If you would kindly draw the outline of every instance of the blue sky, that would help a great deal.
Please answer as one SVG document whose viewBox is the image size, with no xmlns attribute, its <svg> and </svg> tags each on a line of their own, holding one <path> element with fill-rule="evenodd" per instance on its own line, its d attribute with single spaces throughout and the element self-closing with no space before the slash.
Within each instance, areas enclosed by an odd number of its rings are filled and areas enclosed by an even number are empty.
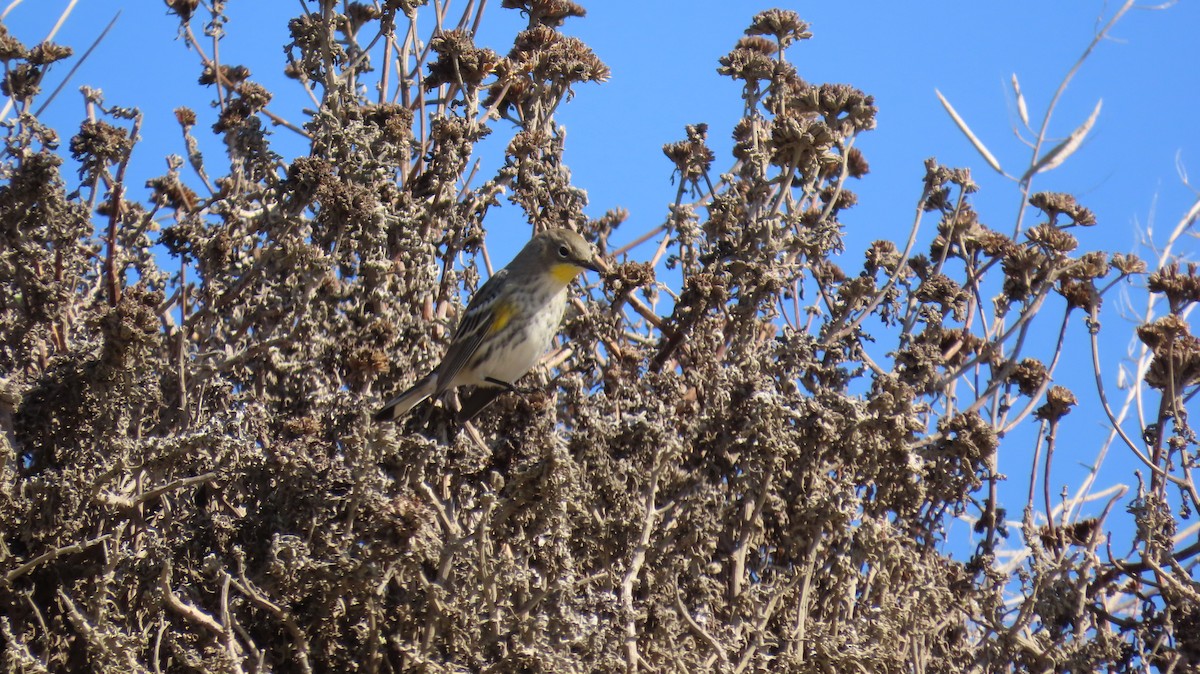
<svg viewBox="0 0 1200 674">
<path fill-rule="evenodd" d="M 794 9 L 811 24 L 815 37 L 788 52 L 807 81 L 849 83 L 875 96 L 880 109 L 878 129 L 858 141 L 873 166 L 871 177 L 856 186 L 861 203 L 851 218 L 850 242 L 906 232 L 921 176 L 921 162 L 931 155 L 948 165 L 972 167 L 983 189 L 977 200 L 988 224 L 1010 223 L 1018 203 L 1011 184 L 991 171 L 954 127 L 933 94 L 939 88 L 1010 172 L 1028 158 L 1028 151 L 1011 133 L 1018 120 L 1007 83 L 1018 74 L 1034 120 L 1094 33 L 1098 16 L 1114 8 L 1101 2 L 837 2 L 640 2 L 610 0 L 587 3 L 588 18 L 569 21 L 563 30 L 586 41 L 613 70 L 610 83 L 582 86 L 558 118 L 568 131 L 567 158 L 578 185 L 589 191 L 594 216 L 617 204 L 631 210 L 630 236 L 660 222 L 674 193 L 661 144 L 682 138 L 685 123 L 708 122 L 720 169 L 730 130 L 741 110 L 737 82 L 716 75 L 716 60 L 731 47 L 755 12 L 777 5 Z M 1164 225 L 1190 203 L 1190 192 L 1181 186 L 1175 167 L 1176 156 L 1193 166 L 1200 158 L 1200 68 L 1194 67 L 1194 28 L 1200 25 L 1200 3 L 1182 2 L 1164 11 L 1132 10 L 1086 64 L 1059 105 L 1052 133 L 1060 138 L 1085 119 L 1098 99 L 1104 99 L 1104 110 L 1084 147 L 1064 167 L 1040 177 L 1039 188 L 1070 191 L 1099 214 L 1104 243 L 1124 249 L 1133 245 L 1136 224 L 1145 225 L 1153 212 Z M 50 108 L 48 118 L 67 135 L 76 128 L 84 107 L 76 89 L 82 84 L 103 88 L 109 104 L 138 106 L 147 114 L 136 168 L 150 176 L 163 170 L 162 155 L 183 150 L 171 109 L 185 103 L 205 116 L 212 93 L 196 85 L 197 59 L 176 36 L 176 23 L 161 3 L 144 0 L 80 0 L 57 38 L 82 52 L 119 9 L 122 13 L 113 30 Z M 299 10 L 300 2 L 231 0 L 229 36 L 222 44 L 222 61 L 249 65 L 256 79 L 271 84 L 280 78 L 287 19 Z M 25 0 L 5 19 L 11 30 L 30 45 L 45 35 L 69 0 Z M 492 0 L 479 42 L 503 53 L 524 19 Z M 309 101 L 284 84 L 271 109 L 294 120 Z M 67 68 L 56 68 L 47 81 L 54 87 Z"/>
<path fill-rule="evenodd" d="M 814 38 L 789 50 L 789 58 L 808 82 L 847 82 L 876 97 L 879 127 L 857 142 L 872 165 L 871 175 L 854 185 L 860 204 L 847 214 L 847 268 L 857 270 L 864 247 L 876 238 L 906 238 L 921 186 L 923 160 L 934 155 L 944 165 L 971 167 L 982 189 L 974 201 L 984 223 L 1010 232 L 1020 202 L 1016 186 L 989 169 L 942 109 L 933 90 L 942 91 L 1010 173 L 1021 173 L 1030 152 L 1012 133 L 1019 123 L 1009 83 L 1014 72 L 1019 77 L 1035 126 L 1059 83 L 1116 5 L 1094 1 L 922 2 L 642 2 L 607 0 L 587 2 L 588 18 L 569 21 L 563 31 L 584 39 L 613 70 L 608 84 L 581 86 L 557 118 L 567 129 L 567 160 L 577 185 L 589 191 L 593 218 L 618 205 L 631 211 L 617 242 L 630 240 L 662 222 L 675 192 L 661 145 L 682 138 L 684 124 L 708 122 L 717 173 L 728 167 L 729 132 L 742 110 L 738 83 L 716 75 L 717 59 L 729 50 L 756 12 L 774 6 L 792 8 L 811 24 Z M 1163 11 L 1131 10 L 1082 68 L 1061 101 L 1050 128 L 1053 138 L 1065 137 L 1103 99 L 1103 110 L 1087 141 L 1065 165 L 1036 179 L 1035 189 L 1071 192 L 1098 214 L 1099 226 L 1078 233 L 1082 248 L 1133 252 L 1148 226 L 1157 234 L 1172 227 L 1196 197 L 1181 181 L 1176 162 L 1200 175 L 1200 68 L 1195 67 L 1194 32 L 1200 25 L 1200 2 L 1182 2 Z M 187 104 L 200 114 L 199 137 L 212 121 L 211 91 L 196 85 L 198 60 L 177 37 L 177 23 L 161 3 L 144 0 L 80 0 L 56 40 L 82 52 L 120 9 L 116 26 L 43 117 L 69 139 L 84 114 L 79 85 L 102 88 L 108 105 L 139 106 L 145 114 L 143 137 L 131 169 L 136 183 L 166 171 L 165 155 L 185 153 L 172 109 Z M 271 110 L 293 121 L 302 121 L 301 108 L 312 105 L 297 87 L 281 84 L 287 19 L 299 10 L 300 2 L 231 0 L 222 62 L 242 64 L 278 95 Z M 1088 380 L 1090 357 L 1083 348 L 1071 350 L 1059 373 L 1083 372 L 1072 386 L 1090 417 L 1073 419 L 1072 439 L 1081 444 L 1056 458 L 1056 482 L 1075 482 L 1074 462 L 1088 460 L 1104 430 Z M 23 0 L 5 19 L 10 30 L 30 46 L 44 37 L 69 0 Z M 478 43 L 504 54 L 525 19 L 491 0 Z M 1105 358 L 1110 380 L 1133 332 L 1114 311 L 1106 319 L 1118 329 L 1105 333 Z M 1027 442 L 1015 442 L 1012 456 L 1000 457 L 1016 493 L 1023 493 L 1028 467 Z M 488 231 L 523 231 L 523 219 L 513 206 L 489 213 Z M 1133 464 L 1118 456 L 1110 460 L 1100 486 L 1129 480 Z M 306 150 L 293 133 L 279 129 L 277 150 L 289 157 Z M 497 243 L 491 255 L 500 264 L 514 252 Z M 46 88 L 55 87 L 70 66 L 52 70 Z M 218 160 L 219 147 L 209 141 L 207 155 Z M 1179 252 L 1195 254 L 1193 238 Z M 1087 335 L 1076 323 L 1073 338 Z M 519 244 L 522 236 L 500 238 Z"/>
<path fill-rule="evenodd" d="M 716 60 L 731 47 L 755 12 L 774 6 L 791 7 L 810 23 L 815 37 L 788 52 L 808 82 L 847 82 L 875 96 L 880 109 L 878 129 L 858 141 L 872 165 L 871 177 L 855 186 L 861 200 L 850 220 L 849 243 L 905 233 L 919 189 L 922 161 L 931 155 L 948 165 L 972 167 L 983 189 L 976 202 L 990 225 L 1010 223 L 1018 204 L 1012 184 L 992 172 L 955 128 L 933 94 L 940 88 L 1009 172 L 1016 171 L 1030 154 L 1011 132 L 1018 122 L 1008 82 L 1017 73 L 1035 122 L 1063 76 L 1092 38 L 1100 14 L 1114 8 L 1101 2 L 837 2 L 641 2 L 610 0 L 588 3 L 588 18 L 569 21 L 563 30 L 586 41 L 613 70 L 608 84 L 583 86 L 558 118 L 568 131 L 567 158 L 578 185 L 589 191 L 594 216 L 616 205 L 630 209 L 629 237 L 661 222 L 674 192 L 661 144 L 682 138 L 684 124 L 707 121 L 721 171 L 730 131 L 741 110 L 737 82 L 716 75 Z M 1164 225 L 1190 204 L 1190 192 L 1179 183 L 1175 161 L 1200 166 L 1200 69 L 1193 66 L 1194 27 L 1200 26 L 1200 3 L 1183 2 L 1163 11 L 1132 10 L 1082 69 L 1058 107 L 1051 134 L 1064 137 L 1104 98 L 1104 110 L 1084 147 L 1064 167 L 1039 177 L 1038 188 L 1070 191 L 1098 213 L 1101 225 L 1094 235 L 1112 248 L 1131 249 L 1137 225 L 1145 226 L 1153 214 Z M 122 13 L 113 30 L 51 107 L 47 118 L 68 136 L 76 128 L 84 107 L 76 88 L 83 84 L 102 88 L 109 104 L 138 106 L 147 114 L 135 169 L 148 176 L 162 172 L 164 154 L 183 151 L 172 109 L 185 103 L 201 113 L 202 129 L 212 92 L 195 85 L 198 60 L 177 37 L 176 22 L 161 3 L 144 0 L 80 0 L 57 38 L 82 52 L 119 9 Z M 278 95 L 271 110 L 295 120 L 310 102 L 291 87 L 279 85 L 287 18 L 299 10 L 300 2 L 231 0 L 222 61 L 245 64 Z M 24 0 L 5 19 L 11 30 L 30 45 L 45 35 L 69 0 Z M 492 1 L 479 42 L 502 53 L 525 19 Z M 59 67 L 47 79 L 54 87 L 67 68 Z M 279 141 L 294 142 L 287 130 L 278 130 Z"/>
</svg>

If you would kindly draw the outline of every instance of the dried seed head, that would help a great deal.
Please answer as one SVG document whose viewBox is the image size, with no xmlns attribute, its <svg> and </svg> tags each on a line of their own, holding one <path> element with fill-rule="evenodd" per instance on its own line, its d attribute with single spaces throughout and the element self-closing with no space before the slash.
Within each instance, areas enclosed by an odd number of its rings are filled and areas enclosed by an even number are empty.
<svg viewBox="0 0 1200 674">
<path fill-rule="evenodd" d="M 181 182 L 177 173 L 148 179 L 145 185 L 153 191 L 152 199 L 157 204 L 180 210 L 190 210 L 195 207 L 198 198 L 195 192 Z"/>
<path fill-rule="evenodd" d="M 826 124 L 837 133 L 844 136 L 850 136 L 863 131 L 875 129 L 877 109 L 874 103 L 874 98 L 851 86 L 842 84 L 822 84 L 818 86 L 809 86 L 799 93 L 789 104 L 789 108 L 802 113 L 814 113 L 820 115 Z"/>
<path fill-rule="evenodd" d="M 935 188 L 927 194 L 924 202 L 922 205 L 923 210 L 928 212 L 937 211 L 944 211 L 948 210 L 950 205 L 949 201 L 950 191 L 949 187 L 943 186 Z"/>
<path fill-rule="evenodd" d="M 475 47 L 470 32 L 463 30 L 453 30 L 440 33 L 431 40 L 429 46 L 437 55 L 437 59 L 429 64 L 429 74 L 423 82 L 426 89 L 433 89 L 443 84 L 459 84 L 472 87 L 478 87 L 486 77 L 492 73 L 499 59 L 498 55 L 490 49 Z"/>
<path fill-rule="evenodd" d="M 781 47 L 785 49 L 794 42 L 811 38 L 812 34 L 807 23 L 800 19 L 799 15 L 795 11 L 780 9 L 769 9 L 756 15 L 753 19 L 750 27 L 745 31 L 747 35 L 770 35 L 776 38 Z"/>
<path fill-rule="evenodd" d="M 969 169 L 954 169 L 942 166 L 937 163 L 936 159 L 931 158 L 926 160 L 925 165 L 926 172 L 924 180 L 928 196 L 924 209 L 929 210 L 943 210 L 954 207 L 948 200 L 950 186 L 958 186 L 965 195 L 978 191 L 978 186 L 973 182 Z"/>
<path fill-rule="evenodd" d="M 715 154 L 706 144 L 707 124 L 686 125 L 687 140 L 665 144 L 662 151 L 675 165 L 681 181 L 685 182 L 695 182 L 699 180 L 706 174 L 715 158 Z"/>
<path fill-rule="evenodd" d="M 1168 299 L 1172 312 L 1179 313 L 1188 305 L 1200 302 L 1200 278 L 1197 274 L 1197 263 L 1188 263 L 1185 273 L 1181 270 L 1180 263 L 1173 263 L 1149 275 L 1147 282 L 1149 291 L 1164 294 Z"/>
<path fill-rule="evenodd" d="M 1027 358 L 1019 363 L 1009 376 L 1009 380 L 1016 384 L 1019 391 L 1024 395 L 1033 397 L 1049 379 L 1049 372 L 1042 362 L 1033 358 Z"/>
<path fill-rule="evenodd" d="M 832 286 L 845 282 L 847 277 L 843 270 L 837 265 L 828 260 L 813 260 L 811 268 L 813 278 L 824 286 Z M 870 289 L 874 289 L 874 284 L 872 281 Z"/>
<path fill-rule="evenodd" d="M 1008 301 L 1021 301 L 1028 297 L 1035 282 L 1044 277 L 1047 261 L 1045 254 L 1034 248 L 1021 246 L 1009 251 L 1002 261 L 1002 268 L 1005 274 L 1003 289 L 1004 295 Z"/>
<path fill-rule="evenodd" d="M 167 13 L 176 15 L 180 18 L 181 24 L 190 21 L 199 5 L 199 0 L 164 0 L 169 12 Z"/>
<path fill-rule="evenodd" d="M 17 59 L 23 59 L 27 57 L 28 53 L 25 47 L 19 40 L 12 36 L 4 26 L 0 23 L 0 60 L 5 62 Z"/>
<path fill-rule="evenodd" d="M 180 125 L 186 128 L 193 127 L 196 123 L 196 113 L 189 108 L 180 106 L 174 110 L 175 117 Z"/>
<path fill-rule="evenodd" d="M 1044 223 L 1028 230 L 1026 234 L 1029 241 L 1049 252 L 1062 254 L 1072 251 L 1077 247 L 1078 243 L 1074 236 L 1049 223 Z"/>
<path fill-rule="evenodd" d="M 219 69 L 220 77 L 220 82 L 222 86 L 234 86 L 248 79 L 252 72 L 245 66 L 222 65 Z M 210 64 L 204 68 L 198 80 L 200 84 L 208 86 L 218 83 L 217 71 Z"/>
<path fill-rule="evenodd" d="M 1200 341 L 1192 335 L 1187 320 L 1173 313 L 1136 329 L 1139 339 L 1151 349 L 1153 356 L 1150 367 L 1145 376 L 1146 383 L 1155 389 L 1180 391 L 1200 380 Z"/>
<path fill-rule="evenodd" d="M 230 100 L 223 111 L 219 114 L 217 122 L 213 125 L 214 131 L 221 133 L 239 128 L 246 124 L 271 101 L 272 95 L 264 86 L 248 81 L 244 81 L 236 86 L 236 96 Z"/>
<path fill-rule="evenodd" d="M 103 337 L 101 356 L 104 365 L 115 370 L 122 369 L 137 362 L 135 353 L 150 346 L 160 339 L 158 308 L 164 298 L 161 291 L 148 291 L 143 285 L 126 288 L 116 305 L 97 318 L 99 330 Z"/>
<path fill-rule="evenodd" d="M 565 36 L 545 26 L 538 26 L 519 34 L 515 40 L 513 51 L 508 55 L 529 69 L 535 80 L 565 84 L 608 80 L 610 70 L 592 51 L 589 47 L 577 38 Z"/>
<path fill-rule="evenodd" d="M 365 106 L 361 111 L 363 119 L 366 123 L 379 129 L 382 140 L 395 144 L 404 143 L 412 139 L 413 112 L 405 106 L 393 103 L 382 103 Z"/>
<path fill-rule="evenodd" d="M 861 178 L 869 173 L 869 164 L 862 152 L 856 147 L 851 147 L 846 155 L 847 173 L 850 177 L 857 178 Z"/>
<path fill-rule="evenodd" d="M 1144 273 L 1147 267 L 1146 263 L 1137 256 L 1132 254 L 1113 253 L 1111 261 L 1112 266 L 1116 268 L 1124 275 L 1130 275 Z"/>
<path fill-rule="evenodd" d="M 363 385 L 372 380 L 375 376 L 388 373 L 391 367 L 391 357 L 387 351 L 376 347 L 359 346 L 346 356 L 346 367 L 351 380 Z"/>
<path fill-rule="evenodd" d="M 322 158 L 308 157 L 298 157 L 289 165 L 285 184 L 286 191 L 291 197 L 292 201 L 291 205 L 293 210 L 297 212 L 305 207 L 325 189 L 332 184 L 336 183 L 334 168 L 328 160 Z"/>
<path fill-rule="evenodd" d="M 511 9 L 517 9 L 530 18 L 531 23 L 554 27 L 562 26 L 567 18 L 577 17 L 581 18 L 586 16 L 586 9 L 574 2 L 567 0 L 502 0 L 501 7 Z"/>
<path fill-rule="evenodd" d="M 44 72 L 39 68 L 28 63 L 20 63 L 3 74 L 3 79 L 0 83 L 0 93 L 18 100 L 28 99 L 37 95 L 42 91 L 40 86 Z"/>
<path fill-rule="evenodd" d="M 1071 278 L 1085 281 L 1089 281 L 1106 275 L 1110 268 L 1107 254 L 1099 251 L 1094 251 L 1085 254 L 1070 264 L 1064 271 L 1064 275 Z"/>
<path fill-rule="evenodd" d="M 983 229 L 977 220 L 978 216 L 969 205 L 965 204 L 959 210 L 946 212 L 938 224 L 938 233 L 930 247 L 930 255 L 937 258 L 955 254 L 960 248 L 968 253 L 978 249 L 975 238 Z"/>
<path fill-rule="evenodd" d="M 379 19 L 382 15 L 382 11 L 374 5 L 370 5 L 360 2 L 351 2 L 348 7 L 346 12 L 346 16 L 350 26 L 349 32 L 352 34 L 357 33 L 362 26 L 371 21 Z"/>
<path fill-rule="evenodd" d="M 818 196 L 822 203 L 827 205 L 832 202 L 832 208 L 834 213 L 841 210 L 852 208 L 857 202 L 857 195 L 852 190 L 834 185 L 826 185 L 821 191 Z M 833 166 L 830 171 L 836 170 L 836 166 Z M 822 177 L 831 177 L 823 174 Z"/>
<path fill-rule="evenodd" d="M 768 95 L 763 102 L 763 107 L 773 115 L 783 114 L 793 107 L 795 99 L 812 87 L 800 76 L 795 66 L 788 61 L 773 60 L 774 64 L 768 87 Z"/>
<path fill-rule="evenodd" d="M 621 297 L 636 289 L 648 287 L 654 283 L 655 277 L 653 266 L 649 263 L 627 262 L 616 266 L 608 273 L 604 275 L 605 288 L 615 296 Z"/>
<path fill-rule="evenodd" d="M 578 38 L 564 36 L 548 26 L 539 25 L 518 34 L 508 55 L 496 62 L 493 70 L 497 79 L 489 86 L 484 105 L 497 107 L 503 115 L 511 108 L 522 110 L 537 96 L 545 96 L 547 88 L 556 95 L 571 96 L 573 84 L 584 82 L 602 82 L 608 79 L 611 70 Z"/>
<path fill-rule="evenodd" d="M 81 124 L 79 133 L 70 140 L 69 148 L 73 158 L 81 164 L 81 175 L 89 174 L 101 170 L 103 166 L 121 161 L 134 147 L 127 130 L 101 121 L 86 121 Z"/>
<path fill-rule="evenodd" d="M 409 18 L 414 18 L 417 8 L 427 4 L 429 0 L 385 0 L 383 4 L 383 11 L 392 13 L 399 11 Z"/>
<path fill-rule="evenodd" d="M 1182 337 L 1190 336 L 1189 326 L 1185 320 L 1175 315 L 1167 315 L 1151 323 L 1139 327 L 1137 331 L 1141 341 L 1153 350 L 1163 350 Z"/>
<path fill-rule="evenodd" d="M 887 240 L 876 240 L 865 253 L 866 260 L 864 269 L 868 275 L 874 276 L 876 272 L 881 270 L 889 274 L 894 273 L 898 266 L 901 258 L 894 242 Z"/>
<path fill-rule="evenodd" d="M 774 119 L 771 128 L 772 153 L 771 162 L 778 166 L 787 166 L 793 164 L 809 174 L 835 143 L 835 134 L 826 124 L 809 116 L 790 113 Z"/>
<path fill-rule="evenodd" d="M 1063 386 L 1055 385 L 1048 390 L 1046 396 L 1046 403 L 1035 411 L 1035 417 L 1053 423 L 1065 416 L 1078 401 L 1071 391 Z"/>
<path fill-rule="evenodd" d="M 742 162 L 757 162 L 762 154 L 766 152 L 770 137 L 769 127 L 758 117 L 747 117 L 741 119 L 735 126 L 732 133 L 734 142 L 733 155 Z"/>
<path fill-rule="evenodd" d="M 740 38 L 735 45 L 735 49 L 745 49 L 758 52 L 767 57 L 773 57 L 779 50 L 778 44 L 770 39 L 757 35 L 752 35 Z"/>
<path fill-rule="evenodd" d="M 1038 528 L 1038 535 L 1043 546 L 1051 549 L 1060 550 L 1066 545 L 1087 546 L 1098 529 L 1099 521 L 1095 518 L 1087 518 L 1065 526 L 1046 525 Z"/>
<path fill-rule="evenodd" d="M 981 231 L 973 235 L 969 240 L 967 248 L 969 252 L 976 246 L 987 255 L 993 257 L 1002 257 L 1007 255 L 1016 248 L 1017 244 L 1009 237 L 980 225 Z"/>
<path fill-rule="evenodd" d="M 517 133 L 510 142 L 506 154 L 517 159 L 529 157 L 534 157 L 548 149 L 552 140 L 549 135 L 540 131 L 532 130 L 525 130 Z"/>
<path fill-rule="evenodd" d="M 1066 215 L 1075 225 L 1086 226 L 1096 225 L 1095 215 L 1088 209 L 1078 204 L 1072 195 L 1067 194 L 1047 192 L 1041 192 L 1030 196 L 1029 203 L 1043 212 L 1050 218 L 1051 225 L 1055 223 L 1059 215 Z"/>
<path fill-rule="evenodd" d="M 743 47 L 739 45 L 718 60 L 720 66 L 717 70 L 718 74 L 749 83 L 771 80 L 775 72 L 776 61 L 756 48 Z"/>
<path fill-rule="evenodd" d="M 915 295 L 918 300 L 939 305 L 943 313 L 952 313 L 956 320 L 963 320 L 970 296 L 961 286 L 944 274 L 934 274 L 923 280 L 917 289 Z"/>
<path fill-rule="evenodd" d="M 1090 313 L 1093 308 L 1099 308 L 1102 299 L 1095 290 L 1093 284 L 1089 281 L 1069 278 L 1062 280 L 1056 288 L 1057 292 L 1066 299 L 1068 307 L 1084 309 Z"/>
<path fill-rule="evenodd" d="M 44 42 L 37 45 L 29 51 L 28 60 L 30 64 L 41 66 L 48 65 L 57 61 L 67 58 L 72 55 L 73 51 L 70 47 L 62 46 L 49 42 Z"/>
</svg>

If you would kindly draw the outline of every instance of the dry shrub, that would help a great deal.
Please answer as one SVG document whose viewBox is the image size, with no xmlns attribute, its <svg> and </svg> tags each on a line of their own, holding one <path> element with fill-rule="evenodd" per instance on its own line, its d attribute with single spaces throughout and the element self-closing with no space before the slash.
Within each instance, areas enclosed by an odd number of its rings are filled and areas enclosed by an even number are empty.
<svg viewBox="0 0 1200 674">
<path fill-rule="evenodd" d="M 1021 421 L 1036 422 L 1045 465 L 1077 401 L 1053 376 L 1063 342 L 1039 352 L 1026 336 L 1080 315 L 1096 332 L 1102 297 L 1147 266 L 1135 258 L 1079 250 L 1092 214 L 1066 194 L 1031 195 L 1042 221 L 1011 236 L 986 227 L 972 208 L 970 173 L 927 162 L 917 220 L 936 218 L 937 236 L 927 249 L 881 239 L 867 250 L 861 269 L 841 269 L 843 219 L 869 166 L 853 141 L 875 126 L 874 99 L 849 85 L 807 83 L 782 55 L 809 37 L 808 26 L 789 10 L 761 12 L 719 68 L 745 87 L 730 169 L 715 176 L 704 124 L 663 149 L 676 166 L 679 192 L 649 257 L 618 256 L 570 314 L 554 367 L 531 377 L 543 394 L 505 397 L 471 429 L 455 429 L 441 411 L 420 409 L 398 427 L 372 425 L 369 410 L 436 361 L 460 311 L 459 288 L 477 285 L 488 209 L 507 197 L 534 228 L 573 226 L 605 249 L 624 213 L 587 220 L 585 193 L 571 182 L 554 113 L 581 84 L 606 80 L 609 70 L 583 43 L 556 30 L 584 10 L 570 1 L 503 2 L 530 18 L 504 57 L 472 43 L 473 9 L 422 46 L 405 39 L 424 2 L 332 3 L 292 19 L 287 74 L 314 92 L 321 106 L 300 124 L 273 114 L 270 94 L 245 68 L 203 60 L 200 78 L 220 103 L 213 130 L 227 150 L 219 168 L 197 150 L 197 114 L 176 111 L 189 149 L 143 191 L 124 177 L 141 118 L 87 91 L 89 115 L 67 146 L 81 167 L 78 192 L 67 187 L 57 137 L 31 113 L 52 47 L 29 51 L 4 32 L 0 45 L 16 115 L 7 127 L 0 193 L 0 638 L 8 671 L 1073 671 L 1200 667 L 1200 594 L 1193 565 L 1199 549 L 1176 536 L 1198 505 L 1191 471 L 1197 446 L 1183 406 L 1198 390 L 1200 352 L 1185 316 L 1199 298 L 1196 268 L 1162 263 L 1149 282 L 1170 306 L 1137 330 L 1148 351 L 1142 391 L 1158 414 L 1141 436 L 1122 439 L 1147 465 L 1132 511 L 1138 530 L 1134 550 L 1115 560 L 1104 547 L 1106 516 L 1053 520 L 1031 493 L 1018 531 L 997 495 L 1001 439 Z M 471 168 L 476 144 L 489 133 L 511 133 L 501 169 L 478 184 Z M 976 521 L 974 554 L 964 564 L 944 554 L 945 522 L 956 515 Z M 270 122 L 307 136 L 312 153 L 284 164 L 271 147 Z M 199 3 L 169 0 L 191 42 Z M 684 279 L 673 291 L 655 282 L 664 262 Z"/>
</svg>

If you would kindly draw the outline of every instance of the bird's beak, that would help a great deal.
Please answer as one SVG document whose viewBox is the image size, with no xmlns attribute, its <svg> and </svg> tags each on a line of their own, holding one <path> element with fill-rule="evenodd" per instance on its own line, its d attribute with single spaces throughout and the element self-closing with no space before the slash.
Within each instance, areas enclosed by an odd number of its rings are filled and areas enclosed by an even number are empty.
<svg viewBox="0 0 1200 674">
<path fill-rule="evenodd" d="M 603 263 L 602 259 L 597 256 L 589 260 L 582 260 L 578 261 L 579 266 L 594 272 L 602 273 L 607 265 L 601 266 Z"/>
</svg>

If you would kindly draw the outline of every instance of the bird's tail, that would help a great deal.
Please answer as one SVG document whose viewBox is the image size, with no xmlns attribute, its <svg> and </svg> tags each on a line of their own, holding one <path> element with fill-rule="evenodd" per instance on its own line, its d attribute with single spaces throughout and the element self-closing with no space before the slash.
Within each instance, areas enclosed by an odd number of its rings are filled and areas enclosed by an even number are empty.
<svg viewBox="0 0 1200 674">
<path fill-rule="evenodd" d="M 413 386 L 389 401 L 376 412 L 373 418 L 376 422 L 394 421 L 402 417 L 418 404 L 435 393 L 436 389 L 435 375 L 431 373 L 416 382 Z"/>
</svg>

